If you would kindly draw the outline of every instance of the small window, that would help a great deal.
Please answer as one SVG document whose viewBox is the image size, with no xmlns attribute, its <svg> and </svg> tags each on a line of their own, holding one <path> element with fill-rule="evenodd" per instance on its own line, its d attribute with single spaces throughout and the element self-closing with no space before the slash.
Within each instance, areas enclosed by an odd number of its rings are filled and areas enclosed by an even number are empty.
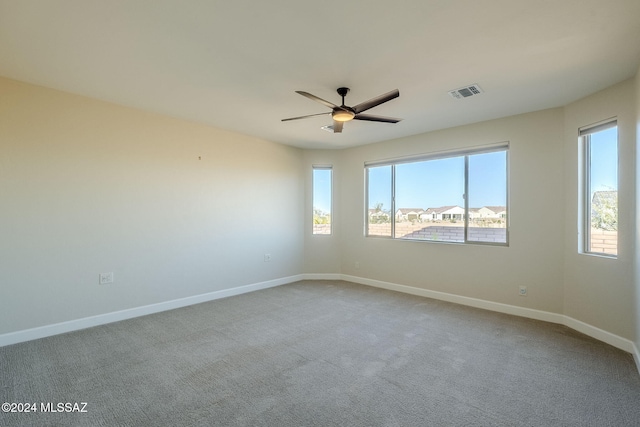
<svg viewBox="0 0 640 427">
<path fill-rule="evenodd" d="M 616 257 L 618 252 L 618 143 L 617 122 L 613 120 L 580 130 L 580 137 L 584 162 L 583 169 L 583 197 L 582 212 L 584 229 L 583 248 L 584 253 L 588 253 Z"/>
<path fill-rule="evenodd" d="M 314 166 L 312 179 L 313 183 L 313 234 L 322 234 L 327 235 L 331 234 L 332 230 L 332 170 L 331 166 Z"/>
</svg>

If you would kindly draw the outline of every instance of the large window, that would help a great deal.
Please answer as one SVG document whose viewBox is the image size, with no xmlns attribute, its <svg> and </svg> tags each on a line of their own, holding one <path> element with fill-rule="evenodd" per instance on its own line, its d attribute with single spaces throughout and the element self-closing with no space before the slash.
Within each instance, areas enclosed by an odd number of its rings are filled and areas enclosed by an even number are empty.
<svg viewBox="0 0 640 427">
<path fill-rule="evenodd" d="M 401 239 L 467 243 L 486 243 L 504 245 L 508 244 L 507 227 L 507 192 L 508 144 L 504 143 L 482 148 L 415 157 L 410 159 L 365 163 L 367 198 L 366 235 Z"/>
<path fill-rule="evenodd" d="M 608 256 L 617 256 L 618 226 L 618 146 L 617 123 L 614 119 L 582 129 L 579 131 L 584 161 L 582 179 L 583 188 L 582 207 L 583 237 L 582 241 L 584 253 L 589 253 Z"/>
<path fill-rule="evenodd" d="M 331 234 L 332 198 L 332 170 L 331 166 L 313 166 L 313 174 L 312 178 L 313 184 L 313 234 Z"/>
</svg>

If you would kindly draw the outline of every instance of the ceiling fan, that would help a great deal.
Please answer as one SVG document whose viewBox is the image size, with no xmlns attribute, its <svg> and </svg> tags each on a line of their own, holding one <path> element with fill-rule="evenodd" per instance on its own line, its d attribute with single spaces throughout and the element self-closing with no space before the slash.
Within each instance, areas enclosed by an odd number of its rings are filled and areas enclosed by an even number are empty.
<svg viewBox="0 0 640 427">
<path fill-rule="evenodd" d="M 345 97 L 349 91 L 349 88 L 343 87 L 337 89 L 337 93 L 342 97 L 342 105 L 339 106 L 304 91 L 296 91 L 297 93 L 322 104 L 332 109 L 330 112 L 314 114 L 284 119 L 281 121 L 288 121 L 302 119 L 322 115 L 331 114 L 333 120 L 333 124 L 332 128 L 334 133 L 342 133 L 343 123 L 354 119 L 359 120 L 372 121 L 390 123 L 396 123 L 402 120 L 397 118 L 371 115 L 361 113 L 367 110 L 398 97 L 400 92 L 397 89 L 368 100 L 352 107 L 346 106 L 344 101 Z"/>
</svg>

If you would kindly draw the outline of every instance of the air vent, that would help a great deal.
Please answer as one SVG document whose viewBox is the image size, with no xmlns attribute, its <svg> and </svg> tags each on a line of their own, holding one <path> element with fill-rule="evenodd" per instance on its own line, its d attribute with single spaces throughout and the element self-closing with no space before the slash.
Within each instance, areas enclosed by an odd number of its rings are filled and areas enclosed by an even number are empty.
<svg viewBox="0 0 640 427">
<path fill-rule="evenodd" d="M 473 84 L 468 86 L 462 87 L 448 92 L 450 96 L 456 99 L 461 99 L 466 98 L 483 93 L 483 91 L 478 84 Z"/>
</svg>

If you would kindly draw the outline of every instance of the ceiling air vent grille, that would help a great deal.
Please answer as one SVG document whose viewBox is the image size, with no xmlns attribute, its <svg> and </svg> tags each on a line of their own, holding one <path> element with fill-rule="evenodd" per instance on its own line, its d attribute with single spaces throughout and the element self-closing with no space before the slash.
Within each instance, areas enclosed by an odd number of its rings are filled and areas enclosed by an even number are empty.
<svg viewBox="0 0 640 427">
<path fill-rule="evenodd" d="M 483 93 L 483 91 L 478 84 L 473 84 L 468 86 L 462 87 L 448 92 L 450 96 L 456 99 L 461 99 L 466 98 Z"/>
</svg>

